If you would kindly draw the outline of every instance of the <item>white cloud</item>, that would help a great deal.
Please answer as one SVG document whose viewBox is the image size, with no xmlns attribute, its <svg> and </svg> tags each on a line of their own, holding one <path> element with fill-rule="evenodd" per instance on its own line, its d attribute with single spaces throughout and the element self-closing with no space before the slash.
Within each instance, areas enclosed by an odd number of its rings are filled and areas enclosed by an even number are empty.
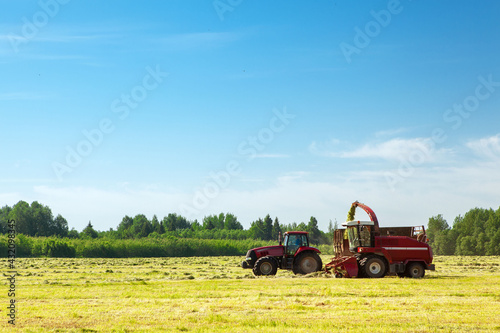
<svg viewBox="0 0 500 333">
<path fill-rule="evenodd" d="M 337 152 L 336 152 L 341 142 L 337 139 L 332 139 L 328 141 L 323 143 L 314 141 L 310 144 L 308 148 L 310 153 L 321 156 L 332 157 L 339 157 Z"/>
<path fill-rule="evenodd" d="M 109 190 L 87 187 L 64 187 L 34 186 L 34 192 L 35 200 L 49 206 L 55 214 L 61 214 L 67 219 L 70 226 L 78 230 L 83 229 L 90 220 L 97 230 L 106 230 L 117 227 L 125 215 L 134 216 L 138 214 L 145 214 L 150 220 L 155 213 L 160 219 L 170 213 L 179 213 L 178 208 L 181 202 L 189 200 L 188 196 L 177 193 L 147 190 L 132 190 L 128 188 Z"/>
<path fill-rule="evenodd" d="M 324 144 L 320 144 L 313 142 L 309 147 L 310 152 L 318 155 L 341 158 L 363 158 L 380 159 L 394 161 L 406 160 L 417 155 L 419 159 L 424 158 L 426 162 L 433 161 L 440 155 L 450 153 L 450 150 L 442 149 L 436 150 L 434 143 L 431 138 L 414 138 L 408 139 L 396 138 L 384 142 L 368 143 L 360 147 L 349 150 L 344 149 L 345 145 L 340 145 L 340 141 L 333 140 Z"/>
<path fill-rule="evenodd" d="M 500 159 L 500 134 L 496 134 L 498 135 L 482 138 L 478 140 L 469 141 L 466 146 L 473 151 L 473 153 L 479 156 L 488 160 L 499 161 Z"/>
<path fill-rule="evenodd" d="M 230 212 L 236 215 L 245 228 L 249 227 L 251 222 L 268 214 L 279 219 L 281 223 L 307 222 L 311 216 L 317 217 L 321 230 L 326 230 L 330 220 L 344 221 L 351 203 L 358 200 L 373 208 L 383 226 L 426 225 L 429 217 L 441 214 L 452 224 L 455 217 L 475 207 L 498 208 L 498 189 L 500 185 L 500 175 L 495 164 L 476 165 L 473 160 L 453 167 L 423 166 L 391 188 L 384 177 L 385 169 L 373 170 L 368 167 L 364 170 L 346 171 L 332 175 L 319 175 L 306 171 L 287 172 L 276 178 L 274 182 L 266 181 L 249 190 L 234 184 L 222 190 L 210 200 L 207 206 L 188 218 L 201 220 L 206 215 Z M 154 213 L 160 218 L 174 212 L 181 213 L 180 206 L 193 201 L 193 193 L 186 193 L 178 190 L 150 189 L 132 189 L 128 184 L 110 190 L 87 187 L 71 187 L 37 186 L 29 199 L 38 201 L 50 207 L 54 214 L 62 214 L 68 221 L 71 227 L 82 230 L 90 219 L 98 230 L 116 228 L 125 215 L 133 216 L 142 213 L 151 219 Z M 7 194 L 0 195 L 3 202 L 17 202 L 18 194 Z M 359 219 L 367 218 L 361 210 Z"/>
<path fill-rule="evenodd" d="M 257 154 L 253 157 L 256 158 L 289 158 L 290 156 L 291 155 L 284 154 Z"/>
<path fill-rule="evenodd" d="M 428 156 L 430 155 L 432 147 L 430 143 L 430 139 L 419 138 L 411 139 L 401 139 L 397 138 L 385 142 L 374 144 L 367 144 L 359 148 L 349 152 L 343 152 L 340 157 L 347 158 L 380 158 L 390 160 L 398 160 L 402 158 L 405 158 L 414 152 L 417 151 L 421 152 Z"/>
<path fill-rule="evenodd" d="M 498 208 L 498 189 L 500 185 L 500 175 L 493 166 L 478 167 L 473 165 L 456 167 L 424 167 L 410 177 L 404 178 L 392 191 L 382 172 L 369 171 L 351 172 L 340 175 L 335 179 L 330 181 L 310 180 L 311 174 L 306 181 L 301 175 L 286 174 L 271 186 L 252 191 L 231 190 L 223 193 L 210 204 L 210 213 L 230 210 L 248 227 L 250 222 L 267 214 L 278 217 L 282 223 L 305 222 L 312 216 L 317 216 L 321 229 L 326 230 L 329 220 L 344 221 L 351 203 L 358 200 L 373 208 L 379 218 L 381 225 L 390 226 L 427 225 L 429 218 L 442 213 L 451 226 L 455 217 L 463 214 L 473 207 Z M 361 210 L 359 218 L 367 218 Z"/>
<path fill-rule="evenodd" d="M 12 183 L 16 184 L 21 183 L 49 183 L 51 182 L 54 183 L 58 181 L 53 179 L 47 178 L 0 178 L 0 183 Z"/>
<path fill-rule="evenodd" d="M 289 172 L 279 177 L 278 178 L 278 183 L 287 183 L 288 181 L 295 180 L 300 180 L 305 179 L 303 178 L 307 176 L 311 173 L 304 171 L 297 171 L 293 172 Z"/>
<path fill-rule="evenodd" d="M 18 202 L 21 199 L 17 199 L 21 196 L 19 193 L 13 192 L 7 192 L 3 193 L 0 193 L 0 202 L 2 203 L 1 207 L 2 206 L 5 204 L 11 206 Z"/>
<path fill-rule="evenodd" d="M 62 34 L 58 35 L 51 35 L 44 37 L 37 38 L 36 40 L 42 42 L 66 43 L 75 43 L 73 42 L 79 43 L 87 41 L 107 40 L 111 40 L 116 39 L 122 37 L 122 35 L 108 34 L 98 34 L 80 35 L 72 34 L 74 35 L 68 34 Z"/>
</svg>

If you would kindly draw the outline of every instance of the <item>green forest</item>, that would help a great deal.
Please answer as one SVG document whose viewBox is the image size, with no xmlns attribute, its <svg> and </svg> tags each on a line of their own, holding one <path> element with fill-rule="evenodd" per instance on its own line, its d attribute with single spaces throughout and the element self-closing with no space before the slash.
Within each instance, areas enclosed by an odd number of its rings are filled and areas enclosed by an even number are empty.
<svg viewBox="0 0 500 333">
<path fill-rule="evenodd" d="M 5 206 L 0 209 L 0 256 L 7 256 L 7 245 L 8 221 L 15 220 L 16 232 L 16 255 L 22 257 L 168 257 L 193 256 L 244 255 L 248 249 L 276 243 L 280 232 L 295 230 L 309 231 L 311 243 L 319 247 L 322 252 L 330 253 L 334 230 L 339 226 L 330 220 L 327 232 L 319 230 L 317 219 L 312 216 L 308 222 L 281 224 L 278 219 L 267 215 L 252 222 L 250 228 L 245 230 L 234 214 L 224 213 L 204 217 L 202 221 L 189 221 L 185 217 L 172 213 L 159 220 L 155 214 L 150 221 L 143 213 L 133 217 L 124 216 L 116 228 L 105 231 L 95 230 L 91 222 L 82 230 L 69 229 L 67 220 L 59 214 L 55 218 L 50 208 L 35 201 L 29 204 L 23 200 L 12 206 Z M 452 226 L 440 215 L 429 218 L 427 226 L 429 241 L 435 255 L 500 255 L 500 207 L 496 212 L 492 209 L 475 208 L 470 210 L 463 216 L 456 217 Z"/>
<path fill-rule="evenodd" d="M 474 208 L 469 210 L 464 216 L 457 216 L 451 226 L 439 215 L 430 218 L 428 222 L 427 231 L 429 239 L 429 243 L 432 247 L 434 253 L 440 255 L 500 255 L 500 208 L 495 211 L 492 209 Z"/>
</svg>

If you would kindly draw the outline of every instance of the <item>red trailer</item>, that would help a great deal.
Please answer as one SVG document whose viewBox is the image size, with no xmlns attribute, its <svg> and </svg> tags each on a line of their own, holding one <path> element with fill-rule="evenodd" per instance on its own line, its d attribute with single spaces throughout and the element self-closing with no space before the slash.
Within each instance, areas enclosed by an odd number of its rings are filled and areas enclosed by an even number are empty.
<svg viewBox="0 0 500 333">
<path fill-rule="evenodd" d="M 348 217 L 348 221 L 341 225 L 347 228 L 336 230 L 334 237 L 335 256 L 330 263 L 325 265 L 325 270 L 332 273 L 337 277 L 358 277 L 381 278 L 388 274 L 396 274 L 401 277 L 422 278 L 425 274 L 425 270 L 434 270 L 432 248 L 427 244 L 428 240 L 423 226 L 413 227 L 380 228 L 375 214 L 372 209 L 365 205 L 356 201 L 352 205 Z M 354 221 L 354 212 L 357 207 L 361 208 L 370 216 L 370 221 Z"/>
</svg>

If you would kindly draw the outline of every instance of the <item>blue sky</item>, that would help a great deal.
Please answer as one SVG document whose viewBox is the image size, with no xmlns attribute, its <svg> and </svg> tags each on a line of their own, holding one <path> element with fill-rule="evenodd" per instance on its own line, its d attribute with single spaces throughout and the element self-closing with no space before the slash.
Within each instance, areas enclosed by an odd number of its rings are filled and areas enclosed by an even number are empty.
<svg viewBox="0 0 500 333">
<path fill-rule="evenodd" d="M 351 202 L 358 200 L 372 206 L 383 225 L 426 224 L 429 217 L 442 213 L 451 225 L 455 217 L 474 207 L 498 208 L 500 194 L 500 39 L 500 4 L 495 1 L 314 1 L 147 1 L 44 0 L 40 1 L 1 1 L 0 26 L 0 151 L 0 205 L 13 205 L 20 200 L 41 202 L 66 217 L 71 227 L 81 230 L 90 220 L 99 231 L 117 226 L 124 215 L 146 214 L 149 218 L 175 212 L 191 219 L 231 211 L 247 229 L 252 221 L 269 213 L 283 223 L 302 222 L 315 215 L 324 231 L 330 220 L 344 221 Z"/>
</svg>

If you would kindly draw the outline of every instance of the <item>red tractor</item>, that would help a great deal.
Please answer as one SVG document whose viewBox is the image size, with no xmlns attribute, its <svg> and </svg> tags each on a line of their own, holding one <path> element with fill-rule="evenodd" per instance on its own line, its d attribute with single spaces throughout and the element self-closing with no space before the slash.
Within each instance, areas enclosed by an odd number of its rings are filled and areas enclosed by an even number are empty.
<svg viewBox="0 0 500 333">
<path fill-rule="evenodd" d="M 321 252 L 317 249 L 309 246 L 308 232 L 300 231 L 291 231 L 284 234 L 284 246 L 282 243 L 280 234 L 279 245 L 273 246 L 263 247 L 252 249 L 247 252 L 246 258 L 242 263 L 242 268 L 252 269 L 255 276 L 268 275 L 275 275 L 278 268 L 282 269 L 291 270 L 296 274 L 306 274 L 322 270 L 322 261 L 318 254 Z"/>
<path fill-rule="evenodd" d="M 357 277 L 380 278 L 388 274 L 396 274 L 401 277 L 422 278 L 425 274 L 425 270 L 434 270 L 432 248 L 427 244 L 428 240 L 423 226 L 413 227 L 380 228 L 375 213 L 367 206 L 356 201 L 352 205 L 348 217 L 348 221 L 342 224 L 346 229 L 336 230 L 334 236 L 334 249 L 336 255 L 331 262 L 325 265 L 325 270 L 332 273 L 337 277 Z M 357 206 L 361 208 L 370 216 L 370 221 L 354 221 L 354 213 Z"/>
</svg>

